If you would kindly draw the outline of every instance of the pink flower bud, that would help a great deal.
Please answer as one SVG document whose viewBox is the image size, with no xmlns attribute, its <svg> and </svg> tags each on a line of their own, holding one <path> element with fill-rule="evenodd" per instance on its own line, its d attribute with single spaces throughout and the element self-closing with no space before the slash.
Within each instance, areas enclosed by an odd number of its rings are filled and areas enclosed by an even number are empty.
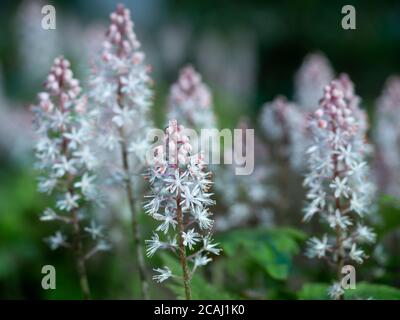
<svg viewBox="0 0 400 320">
<path fill-rule="evenodd" d="M 69 83 L 70 81 L 71 79 L 72 81 L 73 74 L 71 70 L 70 69 L 66 69 L 68 70 L 65 70 L 63 78 L 64 82 Z"/>
<path fill-rule="evenodd" d="M 325 129 L 327 126 L 327 121 L 321 119 L 319 120 L 318 121 L 318 127 L 322 129 Z"/>
<path fill-rule="evenodd" d="M 39 100 L 44 101 L 50 100 L 49 99 L 49 94 L 46 92 L 40 92 L 38 95 Z"/>
<path fill-rule="evenodd" d="M 113 13 L 110 14 L 110 19 L 112 22 L 116 22 L 117 18 L 117 14 L 113 12 Z"/>
<path fill-rule="evenodd" d="M 317 118 L 321 118 L 324 114 L 324 113 L 323 109 L 319 108 L 316 112 L 315 110 L 315 115 Z"/>
<path fill-rule="evenodd" d="M 86 110 L 87 101 L 87 97 L 85 96 L 79 100 L 76 106 L 76 111 L 79 113 L 83 114 Z"/>
<path fill-rule="evenodd" d="M 70 62 L 68 60 L 64 59 L 62 62 L 62 66 L 66 69 L 70 67 Z"/>
<path fill-rule="evenodd" d="M 133 63 L 137 65 L 138 64 L 142 63 L 143 62 L 145 57 L 144 54 L 145 53 L 139 52 L 135 52 L 132 59 Z"/>
<path fill-rule="evenodd" d="M 61 68 L 59 67 L 58 66 L 55 70 L 55 75 L 59 77 L 63 72 Z"/>
<path fill-rule="evenodd" d="M 102 60 L 105 62 L 107 62 L 111 60 L 111 54 L 108 52 L 104 52 L 102 55 Z"/>
<path fill-rule="evenodd" d="M 79 86 L 79 80 L 75 79 L 71 79 L 70 84 L 71 87 L 73 88 Z"/>
<path fill-rule="evenodd" d="M 55 75 L 50 73 L 47 78 L 47 82 L 50 83 L 56 80 L 55 76 L 53 76 Z"/>
<path fill-rule="evenodd" d="M 59 89 L 59 84 L 56 82 L 54 82 L 50 84 L 50 89 L 55 92 L 57 92 Z"/>
<path fill-rule="evenodd" d="M 115 43 L 118 44 L 121 42 L 121 34 L 118 32 L 116 32 L 114 36 L 114 38 L 113 38 Z"/>
</svg>

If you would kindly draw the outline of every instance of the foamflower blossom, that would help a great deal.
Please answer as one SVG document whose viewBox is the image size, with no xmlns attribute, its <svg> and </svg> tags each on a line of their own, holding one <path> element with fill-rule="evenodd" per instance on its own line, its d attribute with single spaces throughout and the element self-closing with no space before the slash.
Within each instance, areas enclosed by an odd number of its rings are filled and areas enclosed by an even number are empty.
<svg viewBox="0 0 400 320">
<path fill-rule="evenodd" d="M 96 131 L 98 138 L 98 145 L 102 147 L 105 160 L 111 175 L 122 172 L 126 175 L 132 175 L 134 168 L 136 173 L 145 165 L 144 156 L 147 146 L 142 146 L 143 141 L 146 141 L 147 130 L 152 126 L 149 116 L 149 109 L 152 103 L 152 80 L 150 76 L 150 66 L 145 63 L 145 54 L 141 49 L 141 45 L 133 30 L 134 25 L 131 19 L 130 10 L 119 4 L 117 8 L 110 16 L 110 22 L 100 55 L 93 63 L 89 84 L 91 88 L 90 96 L 93 101 L 91 111 L 96 117 Z M 123 165 L 117 166 L 116 163 L 121 162 L 121 149 L 126 155 L 125 157 L 129 164 L 129 172 L 125 172 Z"/>
<path fill-rule="evenodd" d="M 366 154 L 365 123 L 365 119 L 358 105 L 359 99 L 355 96 L 353 91 L 348 91 L 349 79 L 341 77 L 325 87 L 323 96 L 320 102 L 320 106 L 313 114 L 310 121 L 310 128 L 313 135 L 314 142 L 307 151 L 308 157 L 309 171 L 305 178 L 304 183 L 308 190 L 307 198 L 308 202 L 304 210 L 304 220 L 308 221 L 316 215 L 321 216 L 331 230 L 331 235 L 325 234 L 320 241 L 317 237 L 311 238 L 308 242 L 307 256 L 311 258 L 315 257 L 327 260 L 338 267 L 337 273 L 341 276 L 341 269 L 345 264 L 352 263 L 361 264 L 367 257 L 360 244 L 375 241 L 376 236 L 371 229 L 363 224 L 364 216 L 370 212 L 374 193 L 374 187 L 370 180 L 370 172 L 364 158 Z M 335 299 L 343 297 L 343 292 L 339 284 L 341 279 L 339 278 L 330 289 L 329 295 Z"/>
<path fill-rule="evenodd" d="M 330 288 L 329 287 L 328 293 L 329 297 L 335 300 L 339 300 L 344 294 L 344 290 L 339 282 L 334 282 Z"/>
<path fill-rule="evenodd" d="M 96 120 L 94 127 L 97 139 L 97 151 L 102 164 L 102 173 L 105 177 L 107 187 L 119 187 L 124 191 L 128 201 L 136 253 L 136 259 L 138 263 L 142 294 L 143 299 L 149 299 L 148 287 L 143 254 L 141 246 L 141 225 L 137 222 L 140 206 L 135 199 L 140 199 L 143 194 L 143 189 L 141 175 L 146 165 L 147 143 L 147 135 L 152 126 L 149 116 L 149 109 L 152 104 L 152 86 L 153 82 L 150 76 L 151 67 L 146 64 L 145 55 L 134 31 L 134 24 L 131 18 L 130 10 L 119 4 L 114 12 L 110 13 L 110 22 L 100 54 L 94 62 L 89 82 L 90 86 L 91 112 Z"/>
<path fill-rule="evenodd" d="M 86 299 L 90 295 L 85 268 L 85 248 L 82 238 L 81 232 L 85 223 L 82 209 L 86 209 L 89 205 L 98 203 L 100 194 L 92 182 L 97 178 L 93 171 L 79 151 L 86 147 L 91 137 L 89 126 L 90 119 L 86 111 L 86 97 L 81 94 L 81 88 L 70 67 L 70 62 L 61 56 L 55 59 L 45 83 L 45 91 L 38 94 L 39 103 L 31 108 L 34 114 L 34 126 L 38 139 L 35 150 L 37 161 L 36 166 L 40 173 L 39 182 L 39 191 L 56 195 L 58 199 L 54 208 L 47 208 L 41 216 L 40 221 L 59 221 L 71 227 L 69 240 L 60 230 L 46 240 L 52 250 L 62 247 L 71 248 L 76 252 L 78 268 L 83 293 Z M 93 238 L 94 242 L 89 250 L 93 252 L 93 248 L 97 248 L 97 240 L 105 241 L 103 235 L 99 234 Z"/>
<path fill-rule="evenodd" d="M 178 255 L 182 266 L 184 286 L 187 300 L 191 298 L 190 281 L 197 267 L 207 265 L 211 260 L 211 255 L 218 255 L 221 251 L 211 239 L 211 230 L 213 225 L 212 214 L 207 208 L 214 203 L 210 189 L 212 184 L 211 177 L 211 172 L 207 170 L 202 154 L 193 154 L 189 137 L 184 134 L 184 128 L 173 119 L 166 128 L 162 143 L 154 148 L 154 161 L 148 170 L 147 177 L 151 187 L 151 192 L 148 196 L 149 200 L 145 206 L 145 211 L 163 226 L 168 221 L 169 227 L 158 227 L 151 240 L 146 240 L 147 248 L 147 255 L 150 257 L 160 250 L 169 250 Z M 170 270 L 166 267 L 162 269 L 155 269 L 160 274 L 153 278 L 160 282 L 171 276 Z"/>
<path fill-rule="evenodd" d="M 219 142 L 218 128 L 212 100 L 212 95 L 210 89 L 204 82 L 200 73 L 195 70 L 193 66 L 189 65 L 182 68 L 179 73 L 177 81 L 171 86 L 169 95 L 167 108 L 168 112 L 167 116 L 168 120 L 176 120 L 186 128 L 193 130 L 200 136 L 202 130 L 213 129 L 209 132 L 211 141 L 211 147 L 208 141 L 204 141 L 191 134 L 191 144 L 193 148 L 198 148 L 194 152 L 202 151 L 206 159 L 210 159 L 213 152 L 220 152 L 219 147 Z M 213 166 L 213 170 L 218 170 L 218 166 Z"/>
<path fill-rule="evenodd" d="M 159 283 L 163 282 L 171 277 L 172 277 L 172 273 L 170 269 L 167 267 L 163 267 L 165 268 L 157 268 L 153 270 L 158 273 L 159 274 L 157 274 L 153 276 L 153 280 L 157 281 Z"/>
<path fill-rule="evenodd" d="M 327 253 L 327 252 L 331 250 L 331 246 L 328 244 L 328 240 L 327 235 L 324 235 L 321 241 L 319 238 L 314 237 L 308 240 L 308 250 L 306 254 L 309 258 L 313 258 L 316 257 L 320 258 L 324 257 Z"/>
<path fill-rule="evenodd" d="M 180 72 L 177 82 L 172 85 L 169 97 L 169 112 L 168 116 L 170 120 L 175 119 L 180 119 L 181 124 L 189 128 L 196 130 L 204 128 L 216 128 L 216 120 L 213 110 L 211 93 L 207 85 L 202 80 L 201 75 L 190 65 L 183 68 Z"/>
<path fill-rule="evenodd" d="M 62 232 L 58 231 L 53 235 L 44 240 L 49 243 L 49 245 L 52 250 L 55 250 L 59 248 L 67 245 L 66 237 Z"/>
</svg>

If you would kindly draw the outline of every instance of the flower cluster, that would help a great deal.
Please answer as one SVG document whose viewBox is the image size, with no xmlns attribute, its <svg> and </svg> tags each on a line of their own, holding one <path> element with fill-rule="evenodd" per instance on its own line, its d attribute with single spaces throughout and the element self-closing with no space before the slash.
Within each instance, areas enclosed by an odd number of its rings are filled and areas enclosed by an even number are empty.
<svg viewBox="0 0 400 320">
<path fill-rule="evenodd" d="M 108 158 L 113 155 L 117 158 L 107 160 L 112 177 L 118 177 L 127 175 L 126 170 L 114 165 L 121 162 L 120 153 L 114 154 L 113 152 L 122 146 L 132 168 L 141 168 L 145 162 L 145 156 L 148 146 L 146 138 L 147 130 L 151 125 L 148 115 L 149 109 L 152 102 L 152 81 L 150 77 L 150 67 L 145 64 L 145 55 L 140 49 L 140 44 L 134 32 L 129 10 L 118 4 L 117 10 L 110 15 L 110 23 L 103 46 L 100 59 L 96 61 L 93 67 L 90 81 L 92 98 L 95 106 L 92 112 L 96 115 L 97 121 L 96 129 L 98 136 L 98 145 L 103 147 L 104 155 Z"/>
<path fill-rule="evenodd" d="M 268 140 L 279 149 L 276 153 L 282 159 L 288 159 L 290 166 L 293 170 L 298 172 L 302 170 L 304 165 L 304 153 L 308 145 L 308 139 L 306 133 L 306 123 L 305 118 L 299 108 L 294 104 L 287 101 L 284 97 L 279 96 L 270 103 L 264 105 L 260 120 L 262 129 L 263 129 Z"/>
<path fill-rule="evenodd" d="M 193 154 L 189 138 L 185 135 L 183 126 L 172 120 L 166 130 L 163 143 L 154 149 L 154 162 L 148 173 L 147 177 L 150 183 L 152 192 L 150 196 L 151 200 L 145 205 L 146 212 L 156 220 L 160 222 L 151 240 L 147 240 L 147 256 L 152 257 L 158 249 L 168 249 L 179 254 L 184 274 L 185 288 L 196 268 L 208 264 L 211 260 L 208 254 L 219 254 L 220 250 L 211 239 L 211 230 L 213 225 L 212 214 L 207 207 L 215 203 L 211 198 L 210 188 L 212 183 L 211 178 L 211 172 L 207 171 L 206 165 L 201 154 Z M 156 269 L 161 274 L 153 278 L 161 282 L 173 275 L 167 267 L 163 269 Z M 189 271 L 189 263 L 194 267 Z"/>
<path fill-rule="evenodd" d="M 73 232 L 78 232 L 84 215 L 82 209 L 91 202 L 98 203 L 99 194 L 94 181 L 96 177 L 93 172 L 96 163 L 96 159 L 88 146 L 88 141 L 91 136 L 89 121 L 86 112 L 86 97 L 80 95 L 81 91 L 78 80 L 74 78 L 69 61 L 61 57 L 56 58 L 45 83 L 46 91 L 39 93 L 38 97 L 39 101 L 38 105 L 32 107 L 34 114 L 34 126 L 39 139 L 36 146 L 37 167 L 40 171 L 41 175 L 39 179 L 39 191 L 50 194 L 56 191 L 58 198 L 55 208 L 47 208 L 41 217 L 41 221 L 61 221 L 79 228 Z M 93 222 L 91 226 L 83 229 L 97 242 L 91 252 L 90 257 L 95 252 L 108 248 L 103 238 L 102 227 Z M 59 230 L 54 236 L 48 238 L 49 246 L 54 249 L 73 246 Z M 80 237 L 76 233 L 74 237 Z"/>
<path fill-rule="evenodd" d="M 216 122 L 212 106 L 212 97 L 208 87 L 203 82 L 200 74 L 196 72 L 192 66 L 185 66 L 180 72 L 179 77 L 176 83 L 172 85 L 169 98 L 169 119 L 180 119 L 183 126 L 198 130 L 204 128 L 215 128 Z"/>
<path fill-rule="evenodd" d="M 400 77 L 390 77 L 387 81 L 382 94 L 377 103 L 377 125 L 375 133 L 375 139 L 378 151 L 377 158 L 377 168 L 379 183 L 382 191 L 395 196 L 400 196 L 400 128 L 399 124 L 400 96 Z"/>
<path fill-rule="evenodd" d="M 372 146 L 368 143 L 367 138 L 367 132 L 369 128 L 369 121 L 368 116 L 366 111 L 360 108 L 361 98 L 355 93 L 354 84 L 346 73 L 343 73 L 338 76 L 337 82 L 344 95 L 344 99 L 354 115 L 357 120 L 358 129 L 353 140 L 354 146 L 358 151 L 367 155 L 371 154 L 372 150 Z"/>
<path fill-rule="evenodd" d="M 324 95 L 320 102 L 320 107 L 313 114 L 310 124 L 314 140 L 313 145 L 307 150 L 309 167 L 310 170 L 303 183 L 308 189 L 307 197 L 308 203 L 305 209 L 304 221 L 309 221 L 315 214 L 319 214 L 333 231 L 333 236 L 324 235 L 321 239 L 314 237 L 309 240 L 307 254 L 311 258 L 316 257 L 325 259 L 337 265 L 339 276 L 344 263 L 352 261 L 361 264 L 367 256 L 359 245 L 363 243 L 374 243 L 376 236 L 372 230 L 363 224 L 363 218 L 369 213 L 375 187 L 369 181 L 369 173 L 368 166 L 364 159 L 363 145 L 366 139 L 360 139 L 360 130 L 362 130 L 362 120 L 356 104 L 352 104 L 352 95 L 347 90 L 343 78 L 331 82 L 324 90 Z M 332 297 L 339 298 L 343 295 L 343 290 L 333 290 L 339 288 L 339 284 L 335 283 L 331 289 Z"/>
<path fill-rule="evenodd" d="M 171 120 L 177 119 L 185 128 L 194 130 L 200 136 L 202 129 L 217 129 L 217 123 L 214 112 L 212 102 L 212 96 L 210 91 L 206 84 L 202 81 L 201 75 L 191 66 L 186 66 L 180 71 L 178 80 L 171 87 L 168 102 L 168 119 Z M 192 150 L 197 152 L 201 149 L 206 158 L 211 159 L 213 152 L 219 152 L 219 140 L 218 132 L 213 130 L 211 133 L 211 147 L 208 141 L 197 140 L 197 136 L 191 135 L 191 143 L 193 148 L 197 148 L 199 150 Z M 215 165 L 214 169 L 218 170 Z"/>
<path fill-rule="evenodd" d="M 145 300 L 149 298 L 146 270 L 142 249 L 141 228 L 137 220 L 140 213 L 140 206 L 136 200 L 141 198 L 143 194 L 143 188 L 141 176 L 145 167 L 147 152 L 149 145 L 147 139 L 148 131 L 152 126 L 149 116 L 149 109 L 152 103 L 152 80 L 150 76 L 150 67 L 145 64 L 145 53 L 140 50 L 141 46 L 133 30 L 134 25 L 131 19 L 129 10 L 122 5 L 118 5 L 116 11 L 110 14 L 110 23 L 103 46 L 100 59 L 94 64 L 90 80 L 91 89 L 91 96 L 94 102 L 92 112 L 96 120 L 95 128 L 98 138 L 97 145 L 100 146 L 98 153 L 104 168 L 105 181 L 113 186 L 117 185 L 125 189 L 129 208 L 141 284 L 142 296 Z"/>
<path fill-rule="evenodd" d="M 334 79 L 334 73 L 331 65 L 328 59 L 321 53 L 312 53 L 307 55 L 302 64 L 295 77 L 295 101 L 302 107 L 305 112 L 311 112 L 316 110 L 317 108 L 321 93 L 326 85 L 327 85 Z"/>
</svg>

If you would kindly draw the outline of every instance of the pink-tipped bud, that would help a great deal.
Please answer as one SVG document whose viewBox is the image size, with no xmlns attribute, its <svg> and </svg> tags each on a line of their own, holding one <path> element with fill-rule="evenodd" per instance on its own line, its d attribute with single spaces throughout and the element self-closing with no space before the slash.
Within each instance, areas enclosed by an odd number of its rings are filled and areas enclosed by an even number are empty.
<svg viewBox="0 0 400 320">
<path fill-rule="evenodd" d="M 327 126 L 327 121 L 326 121 L 322 119 L 321 119 L 319 120 L 318 121 L 318 127 L 322 129 L 325 129 Z"/>
<path fill-rule="evenodd" d="M 145 56 L 143 52 L 135 52 L 132 58 L 132 62 L 137 65 L 138 64 L 142 63 L 144 60 Z"/>
<path fill-rule="evenodd" d="M 67 94 L 63 92 L 62 94 L 61 92 L 61 98 L 60 96 L 61 103 L 65 104 L 69 99 L 69 98 Z"/>
<path fill-rule="evenodd" d="M 319 109 L 315 111 L 315 116 L 318 118 L 322 118 L 323 114 L 324 116 L 324 112 L 320 107 Z"/>
<path fill-rule="evenodd" d="M 102 60 L 105 62 L 109 62 L 111 59 L 111 54 L 108 52 L 103 52 L 102 56 Z"/>
<path fill-rule="evenodd" d="M 121 42 L 121 36 L 120 32 L 116 32 L 114 36 L 114 38 L 113 38 L 115 43 L 118 44 Z"/>
<path fill-rule="evenodd" d="M 40 92 L 38 95 L 38 99 L 41 101 L 45 101 L 49 100 L 49 94 L 46 92 Z"/>
<path fill-rule="evenodd" d="M 54 75 L 55 74 L 49 74 L 47 78 L 47 82 L 50 83 L 55 81 L 56 79 Z"/>
<path fill-rule="evenodd" d="M 61 68 L 59 67 L 58 66 L 55 70 L 55 74 L 57 77 L 61 76 L 61 75 L 63 72 Z"/>
<path fill-rule="evenodd" d="M 62 62 L 62 67 L 64 67 L 66 69 L 70 67 L 70 62 L 68 60 L 64 59 Z"/>
</svg>

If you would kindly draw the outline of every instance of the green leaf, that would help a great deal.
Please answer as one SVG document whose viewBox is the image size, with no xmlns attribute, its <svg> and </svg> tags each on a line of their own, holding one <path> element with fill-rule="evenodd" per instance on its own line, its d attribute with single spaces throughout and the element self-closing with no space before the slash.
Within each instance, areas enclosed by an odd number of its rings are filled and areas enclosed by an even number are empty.
<svg viewBox="0 0 400 320">
<path fill-rule="evenodd" d="M 270 275 L 273 279 L 284 280 L 288 278 L 291 267 L 293 256 L 300 252 L 299 242 L 303 241 L 306 237 L 304 233 L 292 228 L 287 228 L 267 229 L 262 228 L 258 229 L 247 229 L 235 230 L 224 234 L 217 239 L 220 242 L 225 254 L 231 258 L 240 255 L 247 255 Z"/>
<path fill-rule="evenodd" d="M 298 294 L 298 298 L 301 300 L 325 300 L 329 299 L 328 294 L 328 289 L 329 285 L 321 283 L 305 283 L 302 288 Z"/>
<path fill-rule="evenodd" d="M 356 284 L 356 289 L 347 289 L 345 292 L 345 299 L 350 300 L 364 299 L 383 300 L 400 300 L 400 290 L 396 288 L 385 285 L 376 284 L 372 284 L 365 282 L 361 282 Z M 302 300 L 324 300 L 329 299 L 328 295 L 328 291 L 329 285 L 321 283 L 309 283 L 305 284 L 298 294 L 298 298 Z"/>
<path fill-rule="evenodd" d="M 352 290 L 346 290 L 345 298 L 350 299 L 364 299 L 385 300 L 400 300 L 400 290 L 396 288 L 385 285 L 372 284 L 365 282 L 360 282 L 356 287 L 356 289 Z"/>
</svg>

